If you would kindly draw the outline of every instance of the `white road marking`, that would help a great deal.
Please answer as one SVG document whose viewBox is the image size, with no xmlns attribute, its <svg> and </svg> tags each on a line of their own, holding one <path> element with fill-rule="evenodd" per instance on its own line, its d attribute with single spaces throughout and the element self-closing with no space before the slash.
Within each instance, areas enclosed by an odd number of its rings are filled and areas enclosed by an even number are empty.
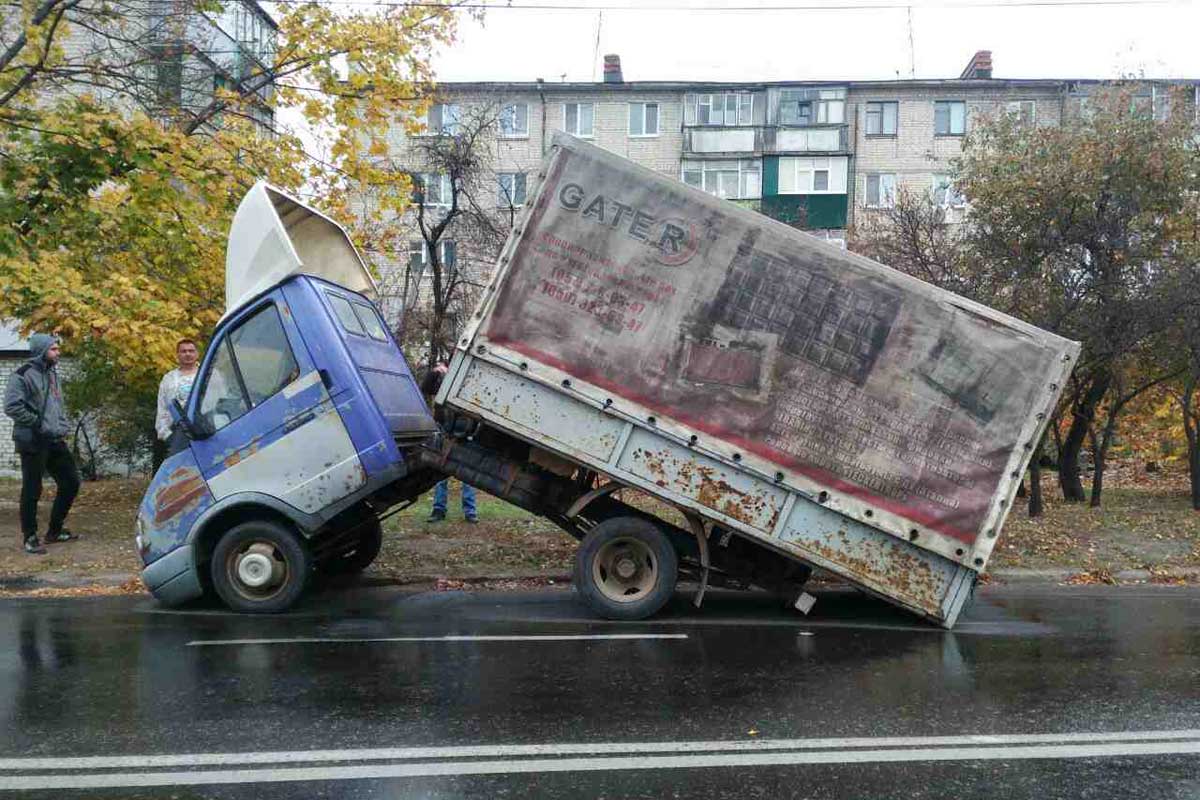
<svg viewBox="0 0 1200 800">
<path fill-rule="evenodd" d="M 582 635 L 455 635 L 428 637 L 388 637 L 366 638 L 305 637 L 260 639 L 196 640 L 187 642 L 189 647 L 218 646 L 330 643 L 342 644 L 359 643 L 412 643 L 435 642 L 507 642 L 613 640 L 677 640 L 689 638 L 687 634 L 591 634 Z"/>
<path fill-rule="evenodd" d="M 806 751 L 694 755 L 638 756 L 449 762 L 423 762 L 403 764 L 146 773 L 88 773 L 64 775 L 0 776 L 0 790 L 132 788 L 136 787 L 328 781 L 498 774 L 677 769 L 879 763 L 1061 759 L 1200 754 L 1200 741 L 1179 742 L 936 748 L 877 750 Z"/>
<path fill-rule="evenodd" d="M 983 734 L 936 736 L 852 737 L 793 739 L 717 740 L 647 742 L 548 743 L 544 744 L 343 749 L 233 753 L 166 754 L 147 755 L 31 758 L 0 758 L 0 771 L 188 767 L 362 761 L 636 754 L 767 751 L 908 747 L 923 748 L 946 746 L 987 746 L 1200 740 L 1200 729 L 995 735 Z"/>
</svg>

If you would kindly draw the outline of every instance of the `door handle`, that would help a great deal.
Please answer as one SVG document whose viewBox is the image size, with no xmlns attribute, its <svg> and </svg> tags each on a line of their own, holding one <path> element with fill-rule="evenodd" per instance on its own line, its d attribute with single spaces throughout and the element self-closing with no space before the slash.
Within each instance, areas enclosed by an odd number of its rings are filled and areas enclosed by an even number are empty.
<svg viewBox="0 0 1200 800">
<path fill-rule="evenodd" d="M 284 432 L 288 433 L 314 420 L 316 416 L 315 412 L 310 411 L 302 415 L 290 419 L 285 422 L 284 428 Z"/>
</svg>

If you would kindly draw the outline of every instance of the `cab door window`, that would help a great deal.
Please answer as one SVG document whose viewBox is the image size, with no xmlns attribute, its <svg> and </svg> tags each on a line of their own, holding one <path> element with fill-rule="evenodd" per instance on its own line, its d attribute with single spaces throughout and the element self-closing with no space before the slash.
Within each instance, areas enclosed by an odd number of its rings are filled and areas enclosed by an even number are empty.
<svg viewBox="0 0 1200 800">
<path fill-rule="evenodd" d="M 267 304 L 241 323 L 225 337 L 211 363 L 199 404 L 199 412 L 202 423 L 210 432 L 216 432 L 271 397 L 299 376 L 299 368 L 274 304 Z"/>
<path fill-rule="evenodd" d="M 275 305 L 266 306 L 244 322 L 230 334 L 229 339 L 236 364 L 252 406 L 257 406 L 299 377 L 299 369 Z"/>
</svg>

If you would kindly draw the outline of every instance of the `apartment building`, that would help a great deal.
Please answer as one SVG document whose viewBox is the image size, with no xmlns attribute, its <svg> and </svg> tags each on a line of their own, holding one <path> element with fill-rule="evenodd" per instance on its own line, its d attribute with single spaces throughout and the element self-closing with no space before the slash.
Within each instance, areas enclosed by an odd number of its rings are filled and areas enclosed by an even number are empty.
<svg viewBox="0 0 1200 800">
<path fill-rule="evenodd" d="M 979 51 L 956 79 L 921 80 L 740 83 L 624 82 L 618 56 L 606 56 L 603 83 L 448 83 L 439 85 L 439 100 L 426 123 L 426 130 L 451 130 L 468 109 L 489 103 L 500 111 L 492 142 L 499 204 L 522 205 L 554 131 L 565 131 L 685 183 L 842 245 L 855 219 L 892 205 L 899 190 L 930 192 L 953 223 L 962 219 L 966 204 L 951 182 L 952 164 L 967 134 L 991 114 L 1013 114 L 1032 125 L 1058 125 L 1067 114 L 1080 113 L 1102 81 L 997 79 L 992 74 L 991 52 Z M 1140 84 L 1146 101 L 1157 114 L 1165 113 L 1171 90 L 1185 85 L 1192 104 L 1200 108 L 1200 81 L 1159 81 Z M 414 140 L 398 128 L 391 140 L 391 158 L 398 164 L 413 163 Z M 423 258 L 420 242 L 414 242 L 408 265 Z M 451 257 L 466 262 L 466 249 L 451 246 Z M 389 271 L 404 267 L 402 257 L 384 266 Z M 431 186 L 442 179 L 428 175 Z"/>
</svg>

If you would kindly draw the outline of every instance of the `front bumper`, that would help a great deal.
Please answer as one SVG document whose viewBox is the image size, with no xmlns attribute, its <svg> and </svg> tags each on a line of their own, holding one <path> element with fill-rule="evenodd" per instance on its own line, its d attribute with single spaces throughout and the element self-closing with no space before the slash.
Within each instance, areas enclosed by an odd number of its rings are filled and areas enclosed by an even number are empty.
<svg viewBox="0 0 1200 800">
<path fill-rule="evenodd" d="M 203 589 L 195 560 L 194 547 L 189 544 L 185 544 L 158 559 L 145 568 L 141 574 L 141 579 L 157 600 L 169 605 L 177 605 L 203 595 Z"/>
</svg>

